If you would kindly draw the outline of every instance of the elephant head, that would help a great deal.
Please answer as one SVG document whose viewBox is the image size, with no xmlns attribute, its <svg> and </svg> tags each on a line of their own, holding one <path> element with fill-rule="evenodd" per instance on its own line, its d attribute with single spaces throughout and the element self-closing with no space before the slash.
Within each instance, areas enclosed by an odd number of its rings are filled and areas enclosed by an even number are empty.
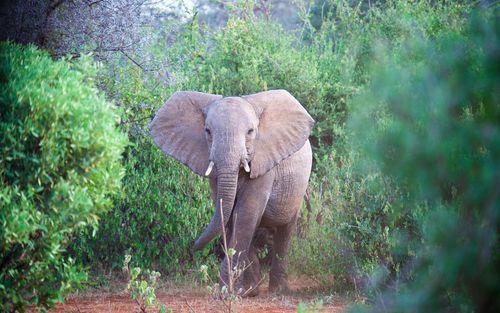
<svg viewBox="0 0 500 313">
<path fill-rule="evenodd" d="M 265 174 L 280 162 L 300 149 L 307 140 L 314 121 L 296 99 L 285 90 L 274 90 L 241 97 L 227 97 L 197 92 L 177 92 L 170 97 L 162 108 L 160 108 L 150 125 L 151 133 L 155 143 L 159 147 L 167 154 L 177 159 L 199 175 L 215 178 L 217 182 L 217 199 L 222 199 L 222 212 L 225 223 L 229 220 L 235 201 L 238 177 L 242 168 L 245 172 L 240 173 L 255 179 Z M 219 201 L 217 201 L 215 214 L 207 227 L 195 243 L 194 250 L 201 249 L 222 230 Z"/>
</svg>

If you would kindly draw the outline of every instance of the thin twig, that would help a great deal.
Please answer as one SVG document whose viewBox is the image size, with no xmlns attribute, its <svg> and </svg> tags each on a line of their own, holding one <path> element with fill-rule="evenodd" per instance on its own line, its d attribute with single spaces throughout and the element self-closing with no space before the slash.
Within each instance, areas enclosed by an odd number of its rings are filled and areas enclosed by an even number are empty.
<svg viewBox="0 0 500 313">
<path fill-rule="evenodd" d="M 146 70 L 144 69 L 142 65 L 137 62 L 131 57 L 122 49 L 118 50 L 126 57 L 131 61 L 143 71 L 145 72 Z"/>
<path fill-rule="evenodd" d="M 225 224 L 222 205 L 223 205 L 223 201 L 224 200 L 220 199 L 220 211 L 221 215 L 222 235 L 223 239 L 224 251 L 225 254 L 227 259 L 228 269 L 228 278 L 229 282 L 228 291 L 230 296 L 228 306 L 229 312 L 233 311 L 232 310 L 231 306 L 232 302 L 231 295 L 233 294 L 232 267 L 232 258 L 233 257 L 229 256 L 227 245 L 225 226 Z"/>
<path fill-rule="evenodd" d="M 152 115 L 150 116 L 148 116 L 134 120 L 126 121 L 122 121 L 121 120 L 120 125 L 123 125 L 133 123 L 141 122 L 145 120 L 150 119 L 154 116 Z"/>
<path fill-rule="evenodd" d="M 146 309 L 145 308 L 137 299 L 138 298 L 134 299 L 136 303 L 139 307 L 141 311 L 141 312 L 146 313 L 147 313 Z"/>
<path fill-rule="evenodd" d="M 229 271 L 230 273 L 232 268 L 231 265 L 232 257 L 229 256 L 227 245 L 226 235 L 225 228 L 225 224 L 222 207 L 223 201 L 224 200 L 220 199 L 220 206 L 221 220 L 223 239 L 223 248 L 225 255 L 226 253 L 228 268 L 229 266 Z M 229 291 L 231 294 L 232 290 L 232 281 L 231 276 L 233 275 L 229 275 Z"/>
<path fill-rule="evenodd" d="M 185 300 L 184 298 L 186 304 L 189 308 L 190 312 L 196 313 L 196 311 L 194 309 L 189 303 L 186 297 Z"/>
<path fill-rule="evenodd" d="M 242 297 L 244 297 L 249 294 L 249 293 L 257 288 L 263 283 L 264 279 L 264 277 L 262 277 L 258 283 L 253 287 L 249 287 L 247 291 L 245 291 L 242 295 Z M 251 264 L 253 261 L 250 263 Z"/>
<path fill-rule="evenodd" d="M 76 305 L 77 311 L 79 313 L 81 313 L 81 311 L 79 307 L 78 302 L 75 302 L 75 307 Z"/>
<path fill-rule="evenodd" d="M 88 3 L 89 8 L 90 7 L 99 3 L 100 2 L 105 1 L 103 0 L 95 0 L 97 1 L 89 2 Z"/>
</svg>

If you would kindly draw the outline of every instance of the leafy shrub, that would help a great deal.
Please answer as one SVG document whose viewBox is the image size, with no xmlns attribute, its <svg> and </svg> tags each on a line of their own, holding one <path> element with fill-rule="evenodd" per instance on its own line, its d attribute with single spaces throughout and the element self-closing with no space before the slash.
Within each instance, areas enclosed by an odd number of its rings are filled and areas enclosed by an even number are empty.
<svg viewBox="0 0 500 313">
<path fill-rule="evenodd" d="M 393 201 L 403 197 L 401 190 L 379 172 L 375 171 L 361 173 L 355 164 L 361 161 L 359 153 L 352 152 L 347 156 L 338 157 L 340 165 L 327 167 L 321 171 L 325 176 L 314 172 L 310 183 L 312 211 L 302 211 L 302 219 L 299 224 L 300 234 L 292 243 L 291 261 L 293 269 L 296 273 L 313 277 L 325 287 L 340 290 L 353 288 L 357 291 L 361 291 L 369 275 L 381 266 L 393 275 L 398 275 L 405 256 L 412 252 L 413 246 L 407 246 L 398 254 L 394 253 L 399 236 L 405 231 L 404 236 L 419 237 L 420 233 L 415 226 L 415 220 L 422 214 L 420 209 L 400 215 L 398 204 Z"/>
<path fill-rule="evenodd" d="M 67 256 L 66 249 L 76 231 L 88 226 L 96 227 L 99 218 L 111 205 L 111 195 L 119 189 L 123 169 L 119 161 L 127 139 L 115 128 L 119 119 L 113 108 L 93 86 L 95 69 L 88 57 L 82 57 L 80 62 L 70 63 L 66 60 L 52 61 L 46 53 L 31 47 L 24 47 L 9 43 L 0 43 L 0 79 L 2 86 L 0 93 L 0 185 L 0 311 L 22 310 L 28 305 L 43 307 L 52 305 L 85 279 L 85 275 L 77 269 L 72 258 Z"/>
<path fill-rule="evenodd" d="M 365 311 L 378 312 L 494 312 L 500 309 L 500 285 L 498 281 L 500 256 L 499 230 L 500 226 L 500 197 L 498 193 L 500 154 L 500 119 L 498 82 L 500 78 L 499 64 L 500 48 L 499 36 L 500 28 L 498 7 L 481 12 L 477 12 L 470 17 L 463 30 L 448 30 L 432 39 L 415 37 L 407 41 L 398 55 L 387 53 L 385 46 L 380 47 L 378 58 L 373 61 L 373 80 L 369 87 L 354 103 L 357 114 L 353 117 L 352 126 L 360 138 L 369 138 L 360 142 L 367 154 L 369 163 L 379 167 L 409 194 L 407 199 L 396 199 L 401 205 L 395 213 L 406 214 L 424 203 L 428 207 L 418 225 L 423 237 L 417 241 L 416 256 L 405 265 L 412 278 L 389 282 L 398 288 L 386 288 L 379 284 L 375 285 L 376 297 L 372 298 L 373 305 Z M 368 123 L 374 115 L 382 116 L 377 123 Z"/>
<path fill-rule="evenodd" d="M 159 272 L 147 270 L 141 274 L 142 270 L 140 267 L 129 268 L 129 264 L 131 259 L 131 255 L 126 255 L 123 264 L 122 270 L 127 273 L 129 281 L 127 285 L 127 288 L 130 292 L 131 297 L 139 307 L 140 311 L 146 313 L 151 306 L 158 306 L 158 313 L 166 313 L 167 311 L 165 304 L 158 302 L 155 291 L 158 279 L 161 275 Z M 168 311 L 172 313 L 172 310 Z"/>
<path fill-rule="evenodd" d="M 434 3 L 427 1 L 389 1 L 368 6 L 362 5 L 363 1 L 327 0 L 316 3 L 322 16 L 321 23 L 313 22 L 315 15 L 305 20 L 305 25 L 314 25 L 318 28 L 309 29 L 311 46 L 318 71 L 317 85 L 319 90 L 319 101 L 308 108 L 316 121 L 313 136 L 314 142 L 321 156 L 335 152 L 337 156 L 347 155 L 351 149 L 347 144 L 348 135 L 345 129 L 345 122 L 350 114 L 347 104 L 352 97 L 357 95 L 371 78 L 368 65 L 374 56 L 373 43 L 380 40 L 387 44 L 391 54 L 397 54 L 399 49 L 406 39 L 416 36 L 432 37 L 448 29 L 460 29 L 463 25 L 463 17 L 469 10 L 469 6 L 458 3 Z M 319 11 L 312 7 L 313 12 Z"/>
<path fill-rule="evenodd" d="M 177 60 L 179 67 L 175 73 L 178 79 L 177 86 L 185 89 L 198 90 L 229 96 L 250 94 L 265 90 L 285 88 L 293 92 L 294 96 L 306 105 L 317 100 L 317 69 L 313 54 L 309 54 L 308 49 L 301 49 L 295 37 L 287 33 L 277 24 L 258 18 L 251 12 L 247 12 L 248 18 L 242 20 L 235 14 L 230 17 L 226 26 L 213 33 L 205 34 L 205 38 L 201 37 L 200 28 L 195 19 L 184 32 L 172 53 L 176 56 L 181 56 L 182 60 Z"/>
</svg>

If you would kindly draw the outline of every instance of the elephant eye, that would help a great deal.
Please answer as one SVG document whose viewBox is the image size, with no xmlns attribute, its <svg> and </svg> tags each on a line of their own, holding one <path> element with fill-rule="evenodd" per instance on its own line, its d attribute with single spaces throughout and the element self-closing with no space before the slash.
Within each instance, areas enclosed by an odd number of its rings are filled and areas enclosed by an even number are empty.
<svg viewBox="0 0 500 313">
<path fill-rule="evenodd" d="M 252 128 L 248 130 L 248 135 L 251 135 L 254 131 L 254 129 Z"/>
<path fill-rule="evenodd" d="M 210 130 L 207 128 L 205 128 L 205 132 L 209 135 L 211 134 Z"/>
</svg>

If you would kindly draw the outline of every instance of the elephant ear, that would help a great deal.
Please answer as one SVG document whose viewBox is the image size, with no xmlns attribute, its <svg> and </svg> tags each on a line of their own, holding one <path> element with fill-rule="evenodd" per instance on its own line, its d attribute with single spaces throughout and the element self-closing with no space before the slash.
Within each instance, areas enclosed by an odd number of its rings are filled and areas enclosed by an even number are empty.
<svg viewBox="0 0 500 313">
<path fill-rule="evenodd" d="M 253 106 L 259 119 L 258 134 L 253 158 L 251 162 L 251 168 L 250 177 L 255 178 L 261 176 L 286 158 L 299 150 L 305 143 L 308 139 L 311 129 L 314 124 L 314 120 L 297 100 L 288 92 L 284 90 L 273 90 L 242 97 Z"/>
<path fill-rule="evenodd" d="M 199 175 L 203 175 L 209 164 L 209 153 L 204 130 L 205 124 L 204 110 L 207 105 L 214 101 L 222 98 L 223 96 L 197 92 L 184 91 L 180 91 L 173 94 L 167 101 L 158 111 L 149 126 L 151 134 L 155 143 L 162 151 L 178 160 L 187 166 L 193 171 Z"/>
</svg>

